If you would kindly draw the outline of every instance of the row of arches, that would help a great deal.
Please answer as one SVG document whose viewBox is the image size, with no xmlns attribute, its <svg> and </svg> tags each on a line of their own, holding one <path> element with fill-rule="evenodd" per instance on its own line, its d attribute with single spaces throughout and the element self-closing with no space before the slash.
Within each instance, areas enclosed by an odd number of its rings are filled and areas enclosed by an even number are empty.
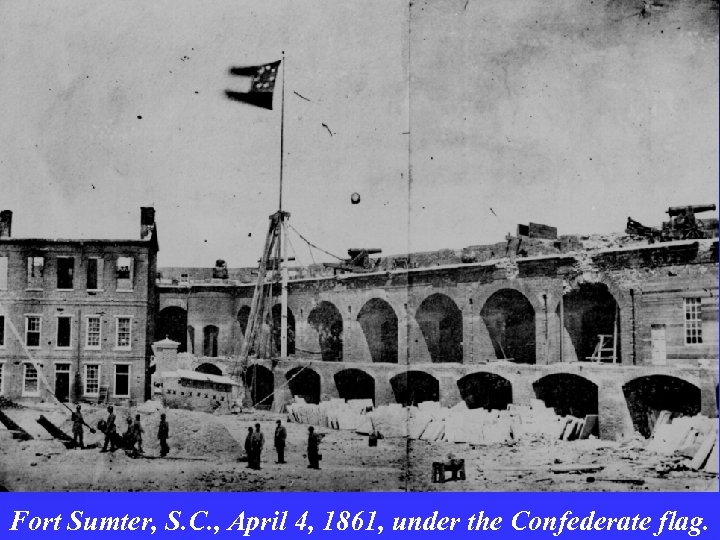
<svg viewBox="0 0 720 540">
<path fill-rule="evenodd" d="M 375 381 L 373 377 L 361 369 L 349 368 L 335 373 L 333 377 L 339 396 L 344 399 L 368 399 L 375 400 Z M 319 403 L 321 398 L 321 377 L 314 369 L 297 367 L 288 371 L 285 376 L 289 388 L 293 396 L 301 397 L 308 403 Z M 273 400 L 274 382 L 274 376 L 271 370 L 261 365 L 255 364 L 249 367 L 245 374 L 245 383 L 250 393 L 253 404 L 271 407 Z"/>
<path fill-rule="evenodd" d="M 524 294 L 514 288 L 499 289 L 489 297 L 480 310 L 480 316 L 489 337 L 496 358 L 511 360 L 518 363 L 532 364 L 536 363 L 536 312 L 532 304 Z M 600 284 L 583 284 L 564 296 L 562 314 L 558 305 L 555 316 L 564 319 L 564 331 L 568 336 L 578 360 L 586 360 L 591 356 L 597 344 L 599 334 L 611 335 L 619 333 L 619 307 L 606 285 Z M 415 312 L 415 319 L 423 337 L 432 363 L 461 363 L 463 359 L 463 313 L 450 297 L 441 293 L 435 293 L 424 299 Z M 288 355 L 298 353 L 318 355 L 323 361 L 342 361 L 344 355 L 343 332 L 343 318 L 340 311 L 332 302 L 322 301 L 308 313 L 307 324 L 317 334 L 313 350 L 297 350 L 295 316 L 288 308 Z M 399 323 L 397 313 L 387 301 L 379 298 L 372 298 L 364 304 L 357 316 L 373 362 L 398 363 Z M 168 307 L 159 312 L 156 335 L 169 337 L 180 343 L 179 353 L 189 349 L 196 354 L 212 357 L 218 356 L 218 326 L 206 325 L 202 331 L 202 348 L 194 347 L 195 331 L 187 322 L 187 312 L 179 307 Z M 277 357 L 280 347 L 280 329 L 281 307 L 278 303 L 271 308 L 264 325 L 266 340 L 264 354 Z M 242 306 L 236 316 L 241 335 L 245 333 L 250 311 L 250 306 Z"/>
<path fill-rule="evenodd" d="M 701 393 L 698 387 L 682 379 L 666 375 L 649 375 L 633 379 L 623 386 L 626 403 L 636 431 L 646 437 L 651 435 L 654 421 L 660 411 L 667 410 L 678 416 L 693 416 L 701 411 Z M 569 415 L 581 418 L 599 412 L 598 386 L 587 378 L 575 374 L 560 373 L 543 376 L 532 384 L 535 396 L 560 415 Z M 502 376 L 487 372 L 476 372 L 460 378 L 457 382 L 460 395 L 469 409 L 505 410 L 513 401 L 512 383 Z M 390 381 L 395 402 L 408 406 L 427 401 L 440 401 L 440 386 L 437 378 L 425 371 L 406 371 L 393 376 Z M 350 368 L 335 373 L 333 377 L 339 398 L 346 399 L 375 399 L 375 379 L 363 370 Z M 319 403 L 321 396 L 321 377 L 315 370 L 305 367 L 296 367 L 285 373 L 285 379 L 292 395 L 301 397 L 310 403 Z M 253 401 L 270 407 L 275 382 L 272 371 L 260 365 L 254 365 L 247 371 L 246 380 Z"/>
</svg>

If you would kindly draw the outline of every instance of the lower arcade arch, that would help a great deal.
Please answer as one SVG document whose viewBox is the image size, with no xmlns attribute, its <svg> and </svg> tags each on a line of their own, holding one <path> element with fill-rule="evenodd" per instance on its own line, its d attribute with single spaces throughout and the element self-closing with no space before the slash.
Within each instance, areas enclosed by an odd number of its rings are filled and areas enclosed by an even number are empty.
<svg viewBox="0 0 720 540">
<path fill-rule="evenodd" d="M 489 410 L 504 410 L 512 401 L 512 386 L 509 380 L 499 375 L 487 372 L 478 372 L 469 374 L 456 381 L 461 396 L 469 409 L 474 409 L 481 408 Z"/>
<path fill-rule="evenodd" d="M 532 386 L 537 398 L 544 402 L 546 406 L 555 410 L 556 414 L 563 416 L 573 416 L 579 418 L 583 418 L 588 415 L 598 415 L 598 386 L 587 378 L 578 375 L 567 373 L 548 374 L 534 382 Z"/>
<path fill-rule="evenodd" d="M 394 376 L 390 380 L 391 386 L 397 403 L 408 406 L 416 405 L 425 401 L 439 401 L 439 381 L 434 376 L 422 371 L 407 371 Z"/>
<path fill-rule="evenodd" d="M 334 380 L 338 393 L 339 397 L 346 400 L 365 399 L 369 399 L 375 401 L 375 381 L 373 377 L 364 371 L 356 368 L 348 368 L 335 373 Z"/>
<path fill-rule="evenodd" d="M 310 368 L 297 367 L 288 371 L 285 376 L 288 382 L 289 388 L 293 396 L 302 397 L 308 403 L 320 404 L 321 390 L 321 379 L 319 374 Z"/>
<path fill-rule="evenodd" d="M 667 410 L 675 416 L 692 416 L 698 414 L 701 409 L 701 391 L 697 386 L 677 377 L 665 375 L 648 375 L 631 380 L 623 386 L 623 391 L 634 427 L 642 435 L 647 438 L 651 436 L 655 421 L 660 411 Z"/>
<path fill-rule="evenodd" d="M 271 409 L 274 397 L 274 376 L 271 370 L 261 365 L 254 364 L 249 366 L 245 373 L 244 378 L 245 385 L 249 392 L 254 407 L 262 409 Z"/>
</svg>

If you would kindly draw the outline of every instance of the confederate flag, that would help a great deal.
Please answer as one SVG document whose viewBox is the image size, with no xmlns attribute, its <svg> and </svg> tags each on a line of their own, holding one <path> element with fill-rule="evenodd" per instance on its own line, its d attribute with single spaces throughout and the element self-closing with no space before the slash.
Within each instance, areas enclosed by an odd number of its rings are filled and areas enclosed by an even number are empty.
<svg viewBox="0 0 720 540">
<path fill-rule="evenodd" d="M 232 100 L 250 104 L 259 107 L 271 110 L 273 109 L 273 93 L 279 67 L 281 61 L 278 61 L 258 66 L 238 67 L 232 67 L 229 71 L 230 75 L 236 76 L 237 85 L 235 89 L 225 91 L 227 97 Z"/>
</svg>

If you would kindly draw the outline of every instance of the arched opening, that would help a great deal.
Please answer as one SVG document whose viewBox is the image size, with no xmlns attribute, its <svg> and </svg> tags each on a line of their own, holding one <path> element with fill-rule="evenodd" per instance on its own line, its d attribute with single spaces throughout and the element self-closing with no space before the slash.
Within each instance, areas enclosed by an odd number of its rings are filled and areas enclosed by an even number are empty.
<svg viewBox="0 0 720 540">
<path fill-rule="evenodd" d="M 512 401 L 512 386 L 509 380 L 499 375 L 485 372 L 479 372 L 466 375 L 460 379 L 457 383 L 460 394 L 469 409 L 483 408 L 489 410 L 504 410 Z"/>
<path fill-rule="evenodd" d="M 547 407 L 553 408 L 558 415 L 565 416 L 569 415 L 579 418 L 592 414 L 598 414 L 598 388 L 596 384 L 586 378 L 573 374 L 559 373 L 544 376 L 533 383 L 533 389 L 537 398 L 543 401 Z"/>
<path fill-rule="evenodd" d="M 162 309 L 159 313 L 156 322 L 156 327 L 155 334 L 158 340 L 168 338 L 179 343 L 178 350 L 179 353 L 187 351 L 187 330 L 188 326 L 187 311 L 180 307 L 172 306 Z"/>
<path fill-rule="evenodd" d="M 203 333 L 204 337 L 203 346 L 203 355 L 207 357 L 218 357 L 218 340 L 219 330 L 217 326 L 212 325 L 204 326 Z"/>
<path fill-rule="evenodd" d="M 271 409 L 274 397 L 274 376 L 271 370 L 261 365 L 253 364 L 247 368 L 244 377 L 244 381 L 250 395 L 253 406 L 260 409 Z"/>
<path fill-rule="evenodd" d="M 334 376 L 334 381 L 340 398 L 347 400 L 356 399 L 371 399 L 374 403 L 375 395 L 375 382 L 373 377 L 362 370 L 351 368 L 337 372 Z"/>
<path fill-rule="evenodd" d="M 693 416 L 700 413 L 701 407 L 701 392 L 698 387 L 680 378 L 664 375 L 650 375 L 633 379 L 623 386 L 623 391 L 635 429 L 646 438 L 650 437 L 659 412 L 665 410 L 670 411 L 675 416 Z"/>
<path fill-rule="evenodd" d="M 365 303 L 358 315 L 357 319 L 363 331 L 373 362 L 392 363 L 398 363 L 398 319 L 395 312 L 388 302 L 374 298 Z"/>
<path fill-rule="evenodd" d="M 246 331 L 251 309 L 249 306 L 242 306 L 239 310 L 236 318 L 238 323 L 240 327 L 241 333 L 244 337 Z"/>
<path fill-rule="evenodd" d="M 343 322 L 341 314 L 334 304 L 326 301 L 322 301 L 311 311 L 308 317 L 308 323 L 318 333 L 318 340 L 323 361 L 341 361 L 343 357 L 343 341 L 342 337 L 343 329 Z"/>
<path fill-rule="evenodd" d="M 222 371 L 219 367 L 211 363 L 207 362 L 199 365 L 195 370 L 196 372 L 213 375 L 221 376 L 223 375 Z"/>
<path fill-rule="evenodd" d="M 272 353 L 273 356 L 279 356 L 281 349 L 281 330 L 282 308 L 280 304 L 275 304 L 271 310 L 271 316 L 268 316 L 268 321 L 271 325 L 271 332 L 273 352 Z M 293 312 L 288 308 L 287 311 L 287 351 L 288 355 L 295 355 L 295 320 Z"/>
<path fill-rule="evenodd" d="M 396 402 L 407 406 L 411 406 L 426 401 L 439 401 L 439 381 L 434 377 L 426 372 L 418 371 L 407 371 L 394 376 L 390 380 Z"/>
<path fill-rule="evenodd" d="M 497 359 L 508 359 L 518 363 L 534 364 L 536 360 L 535 311 L 528 299 L 521 293 L 513 289 L 502 289 L 491 295 L 484 305 L 481 311 L 481 316 L 488 330 Z"/>
<path fill-rule="evenodd" d="M 620 362 L 621 355 L 620 346 L 620 326 L 619 321 L 620 311 L 616 301 L 605 284 L 591 284 L 585 283 L 563 296 L 564 326 L 569 336 L 578 361 L 587 361 L 593 354 L 600 340 L 600 335 L 608 336 L 605 346 L 612 348 L 613 335 L 617 335 L 617 362 Z M 603 354 L 604 361 L 612 361 L 609 357 L 611 353 L 607 352 Z M 569 351 L 565 351 L 564 355 L 568 358 L 573 354 Z M 560 316 L 559 305 L 556 314 Z"/>
<path fill-rule="evenodd" d="M 288 381 L 288 385 L 293 396 L 301 397 L 307 402 L 317 404 L 320 402 L 321 388 L 321 382 L 320 375 L 312 369 L 308 368 L 297 367 L 290 370 L 285 374 Z"/>
<path fill-rule="evenodd" d="M 462 313 L 453 300 L 442 294 L 433 294 L 424 300 L 418 309 L 415 317 L 421 330 L 431 357 L 432 362 L 462 362 L 463 353 L 462 344 L 463 337 L 462 318 Z"/>
<path fill-rule="evenodd" d="M 246 305 L 241 307 L 238 311 L 236 318 L 240 330 L 239 335 L 237 339 L 238 348 L 237 350 L 239 351 L 243 344 L 248 324 L 251 308 Z M 247 354 L 251 355 L 255 354 L 255 347 L 251 347 Z M 261 331 L 261 327 L 256 330 Z"/>
</svg>

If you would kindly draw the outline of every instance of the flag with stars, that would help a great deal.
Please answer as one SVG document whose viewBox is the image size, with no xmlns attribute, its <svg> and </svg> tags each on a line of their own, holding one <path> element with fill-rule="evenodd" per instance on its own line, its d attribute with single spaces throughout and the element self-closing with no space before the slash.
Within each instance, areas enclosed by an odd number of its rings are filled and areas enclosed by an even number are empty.
<svg viewBox="0 0 720 540">
<path fill-rule="evenodd" d="M 242 102 L 255 106 L 271 110 L 273 109 L 273 94 L 279 67 L 281 61 L 278 61 L 258 66 L 238 67 L 231 67 L 228 73 L 234 77 L 233 89 L 229 89 L 225 91 L 226 95 L 230 100 Z"/>
</svg>

